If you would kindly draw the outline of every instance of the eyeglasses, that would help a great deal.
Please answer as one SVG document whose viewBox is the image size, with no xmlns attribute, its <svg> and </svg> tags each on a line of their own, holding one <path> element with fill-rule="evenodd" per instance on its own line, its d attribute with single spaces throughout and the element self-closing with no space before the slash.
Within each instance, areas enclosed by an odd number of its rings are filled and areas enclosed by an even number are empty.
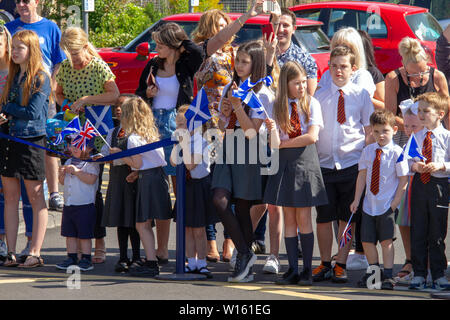
<svg viewBox="0 0 450 320">
<path fill-rule="evenodd" d="M 424 78 L 422 77 L 430 73 L 430 71 L 429 67 L 427 71 L 411 74 L 409 73 L 405 70 L 406 71 L 406 75 L 408 78 L 412 78 L 417 77 Z"/>
<path fill-rule="evenodd" d="M 15 0 L 16 5 L 17 4 L 20 4 L 22 2 L 24 4 L 29 4 L 31 0 Z"/>
</svg>

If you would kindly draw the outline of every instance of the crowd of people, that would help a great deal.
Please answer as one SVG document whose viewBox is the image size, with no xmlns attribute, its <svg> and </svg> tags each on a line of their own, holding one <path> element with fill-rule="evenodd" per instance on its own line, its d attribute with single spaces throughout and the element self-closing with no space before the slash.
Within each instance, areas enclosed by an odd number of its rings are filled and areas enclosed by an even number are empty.
<svg viewBox="0 0 450 320">
<path fill-rule="evenodd" d="M 430 66 L 428 56 L 418 40 L 406 37 L 398 44 L 403 66 L 383 76 L 377 68 L 371 38 L 366 32 L 348 28 L 339 29 L 331 39 L 329 68 L 317 82 L 317 64 L 310 54 L 291 41 L 296 27 L 296 16 L 287 9 L 271 12 L 272 35 L 233 47 L 233 39 L 246 20 L 261 13 L 264 0 L 256 0 L 247 12 L 233 22 L 221 9 L 204 12 L 191 39 L 179 25 L 167 22 L 152 34 L 158 56 L 150 60 L 142 72 L 135 94 L 120 94 L 110 68 L 99 56 L 82 29 L 72 26 L 61 33 L 55 24 L 36 14 L 38 0 L 16 1 L 20 18 L 0 28 L 1 132 L 10 136 L 0 138 L 0 169 L 5 212 L 0 217 L 0 252 L 3 267 L 35 268 L 44 264 L 41 253 L 48 217 L 43 181 L 47 179 L 50 208 L 63 210 L 61 235 L 66 238 L 67 258 L 55 266 L 62 271 L 76 264 L 83 272 L 106 260 L 106 227 L 116 227 L 120 256 L 114 271 L 149 277 L 159 275 L 160 266 L 169 262 L 168 240 L 171 221 L 176 218 L 169 193 L 171 185 L 176 196 L 176 165 L 183 161 L 186 169 L 186 272 L 213 277 L 207 263 L 219 261 L 215 224 L 223 223 L 224 237 L 222 260 L 232 264 L 229 282 L 252 282 L 257 251 L 262 243 L 254 233 L 265 232 L 266 214 L 269 219 L 270 252 L 261 271 L 276 274 L 281 272 L 279 253 L 283 232 L 289 270 L 273 280 L 278 284 L 309 286 L 319 281 L 348 282 L 347 270 L 368 270 L 357 286 L 366 287 L 373 266 L 380 267 L 377 243 L 381 244 L 383 269 L 382 289 L 392 290 L 398 281 L 408 281 L 410 289 L 424 289 L 428 284 L 439 290 L 450 289 L 445 273 L 447 266 L 445 251 L 449 196 L 450 152 L 448 75 Z M 55 114 L 56 106 L 66 105 L 84 123 L 86 106 L 111 105 L 115 121 L 102 146 L 90 143 L 87 148 L 96 159 L 171 137 L 178 132 L 179 143 L 111 161 L 105 204 L 100 190 L 104 164 L 84 161 L 89 155 L 72 144 L 73 136 L 66 137 L 71 158 L 61 160 L 31 145 L 46 146 L 46 120 Z M 203 87 L 212 117 L 204 125 L 188 131 L 186 113 L 195 96 Z M 21 194 L 29 243 L 23 252 L 16 254 L 19 203 Z M 264 110 L 255 109 L 234 94 L 246 79 L 255 84 L 252 90 Z M 449 70 L 450 27 L 439 39 L 436 59 L 445 71 Z M 393 272 L 396 223 L 402 238 L 406 259 L 398 275 Z M 268 154 L 278 169 L 268 175 L 261 173 L 270 166 L 255 155 Z M 314 268 L 312 264 L 315 236 L 318 242 L 321 264 Z M 64 186 L 64 202 L 59 199 L 58 182 Z M 408 152 L 411 143 L 418 144 L 413 157 Z M 312 207 L 317 211 L 315 231 L 312 222 Z M 332 250 L 335 239 L 340 247 L 334 256 Z M 128 239 L 132 245 L 132 258 L 128 256 Z M 300 256 L 303 260 L 301 272 L 298 261 Z M 140 255 L 141 242 L 146 256 Z"/>
</svg>

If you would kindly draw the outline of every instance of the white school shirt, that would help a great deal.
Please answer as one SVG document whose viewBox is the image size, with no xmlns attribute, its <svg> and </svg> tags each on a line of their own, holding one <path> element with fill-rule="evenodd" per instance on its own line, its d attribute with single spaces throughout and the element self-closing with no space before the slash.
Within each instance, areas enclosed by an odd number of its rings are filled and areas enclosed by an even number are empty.
<svg viewBox="0 0 450 320">
<path fill-rule="evenodd" d="M 169 77 L 162 77 L 156 76 L 155 79 L 158 89 L 158 93 L 153 99 L 152 105 L 153 109 L 164 109 L 168 110 L 172 109 L 176 107 L 179 90 L 180 85 L 176 75 Z"/>
<path fill-rule="evenodd" d="M 101 149 L 101 153 L 103 156 L 107 156 L 110 155 L 109 149 L 108 145 L 104 144 Z M 110 146 L 111 145 L 112 139 L 112 135 L 115 128 L 113 128 L 108 131 L 108 133 L 106 139 L 106 140 Z M 117 160 L 113 160 L 112 166 L 117 166 L 127 164 L 122 160 L 124 159 L 115 159 Z M 119 131 L 117 132 L 120 132 L 121 128 L 121 126 L 119 126 Z"/>
<path fill-rule="evenodd" d="M 370 126 L 370 116 L 373 112 L 374 108 L 369 93 L 364 89 L 350 82 L 341 88 L 337 86 L 332 82 L 330 87 L 323 87 L 318 90 L 314 96 L 320 103 L 323 117 L 324 129 L 319 131 L 319 139 L 316 144 L 320 162 L 320 166 L 324 168 L 341 170 L 352 166 L 358 163 L 363 149 L 365 145 L 365 136 L 364 127 Z M 337 114 L 339 94 L 339 88 L 344 92 L 345 110 L 346 122 L 342 125 L 337 122 Z"/>
<path fill-rule="evenodd" d="M 167 163 L 165 160 L 164 150 L 162 147 L 160 148 L 145 152 L 140 154 L 142 157 L 142 164 L 140 168 L 131 168 L 133 169 L 144 170 L 159 167 L 163 167 L 167 165 Z M 137 134 L 132 134 L 128 137 L 127 148 L 129 149 L 149 144 Z"/>
<path fill-rule="evenodd" d="M 273 103 L 275 97 L 271 89 L 263 84 L 260 89 L 258 93 L 255 93 L 261 102 L 265 109 L 268 115 L 272 114 Z M 267 118 L 264 112 L 259 113 L 252 108 L 250 108 L 249 113 L 249 119 L 261 119 L 263 120 Z M 232 84 L 230 83 L 224 87 L 221 98 L 219 104 L 219 113 L 221 110 L 222 102 L 225 97 L 225 92 L 226 94 L 228 87 Z M 225 129 L 227 126 L 230 118 L 225 118 L 221 112 L 221 118 L 225 123 Z M 235 125 L 240 127 L 239 121 L 237 119 Z"/>
<path fill-rule="evenodd" d="M 445 167 L 445 171 L 438 171 L 431 174 L 433 177 L 440 178 L 445 178 L 450 176 L 450 131 L 446 130 L 442 125 L 440 125 L 432 131 L 431 140 L 432 138 L 432 162 L 443 163 Z M 428 131 L 431 131 L 425 128 L 415 134 L 416 139 L 418 144 L 419 150 L 422 153 L 424 139 L 425 139 Z M 410 167 L 414 161 L 410 161 Z"/>
<path fill-rule="evenodd" d="M 198 154 L 202 154 L 202 162 L 198 164 L 194 169 L 190 170 L 191 177 L 195 179 L 200 179 L 206 177 L 210 172 L 210 162 L 209 157 L 208 144 L 206 140 L 202 136 L 200 133 L 196 132 L 191 138 L 191 142 L 190 147 L 191 155 Z"/>
<path fill-rule="evenodd" d="M 83 173 L 84 172 L 98 176 L 95 184 L 87 184 L 81 181 L 77 176 L 70 174 L 65 174 L 64 181 L 64 205 L 68 206 L 75 205 L 82 205 L 91 204 L 95 203 L 95 199 L 98 186 L 98 177 L 100 170 L 98 164 L 94 163 L 86 162 L 83 161 L 75 165 L 78 169 L 79 167 Z M 64 164 L 67 165 L 72 164 L 72 159 L 70 159 Z"/>
<path fill-rule="evenodd" d="M 402 148 L 391 141 L 390 143 L 383 147 L 380 147 L 376 142 L 365 147 L 359 161 L 359 170 L 367 169 L 366 180 L 366 192 L 363 204 L 363 211 L 369 215 L 376 216 L 386 213 L 395 195 L 399 181 L 398 177 L 407 176 L 409 171 L 407 161 L 397 162 L 398 157 L 402 154 Z M 375 196 L 370 190 L 373 163 L 376 155 L 376 151 L 379 147 L 382 151 L 380 165 L 379 188 L 379 192 Z"/>
<path fill-rule="evenodd" d="M 353 83 L 362 88 L 365 88 L 369 93 L 371 98 L 373 97 L 376 90 L 376 86 L 371 75 L 369 71 L 365 69 L 358 69 L 351 75 L 350 80 Z M 329 69 L 322 75 L 317 87 L 329 87 L 332 81 L 332 78 Z"/>
<path fill-rule="evenodd" d="M 291 103 L 294 102 L 297 104 L 297 111 L 300 121 L 302 135 L 303 134 L 307 133 L 310 126 L 316 125 L 323 129 L 323 120 L 321 108 L 320 103 L 313 97 L 311 97 L 309 108 L 310 108 L 310 117 L 309 122 L 306 122 L 306 117 L 301 110 L 299 104 L 298 99 L 288 99 L 289 119 L 292 111 Z M 288 134 L 286 133 L 277 125 L 279 132 L 280 141 L 284 141 L 290 139 Z M 272 119 L 274 119 L 274 115 L 272 115 Z"/>
</svg>

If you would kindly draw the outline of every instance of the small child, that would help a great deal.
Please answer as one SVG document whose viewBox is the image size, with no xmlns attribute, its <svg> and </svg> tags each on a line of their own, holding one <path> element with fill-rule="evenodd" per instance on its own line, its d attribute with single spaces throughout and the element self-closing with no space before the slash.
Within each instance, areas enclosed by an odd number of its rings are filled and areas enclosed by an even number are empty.
<svg viewBox="0 0 450 320">
<path fill-rule="evenodd" d="M 118 240 L 120 257 L 115 266 L 115 272 L 121 273 L 129 271 L 129 267 L 138 265 L 141 261 L 140 254 L 140 239 L 138 231 L 136 229 L 136 216 L 135 207 L 137 187 L 137 171 L 133 171 L 122 159 L 116 159 L 110 165 L 110 177 L 105 202 L 104 212 L 102 218 L 102 226 L 109 227 L 116 227 Z M 120 120 L 122 112 L 121 107 L 127 98 L 135 97 L 134 95 L 126 94 L 122 94 L 118 99 L 113 111 L 115 119 L 118 122 L 114 128 L 109 131 L 106 140 L 111 147 L 117 147 L 123 150 L 127 149 L 128 138 L 125 134 L 124 130 L 120 124 Z M 128 239 L 130 239 L 132 250 L 132 261 L 128 257 Z M 101 150 L 103 155 L 109 155 L 109 148 L 106 143 Z M 132 175 L 134 180 L 130 181 Z"/>
<path fill-rule="evenodd" d="M 426 160 L 424 162 L 413 159 L 410 170 L 415 173 L 411 187 L 411 257 L 414 273 L 414 277 L 411 281 L 409 288 L 421 290 L 425 288 L 425 278 L 427 274 L 428 257 L 434 288 L 440 290 L 449 290 L 450 286 L 446 277 L 447 261 L 445 253 L 445 239 L 447 231 L 449 187 L 448 180 L 450 173 L 450 132 L 443 127 L 441 122 L 448 110 L 448 97 L 438 93 L 431 92 L 420 95 L 415 100 L 419 102 L 418 109 L 418 116 L 424 128 L 415 135 L 419 149 Z"/>
<path fill-rule="evenodd" d="M 186 229 L 186 250 L 187 264 L 185 268 L 185 273 L 197 273 L 205 275 L 209 278 L 212 278 L 212 273 L 208 270 L 206 261 L 207 247 L 207 243 L 205 226 L 209 224 L 214 224 L 218 221 L 212 201 L 212 197 L 209 154 L 207 150 L 208 146 L 207 142 L 202 136 L 201 132 L 202 126 L 192 131 L 189 136 L 184 135 L 182 139 L 189 139 L 189 141 L 179 142 L 183 147 L 183 159 L 186 167 L 186 187 L 185 191 L 186 211 L 185 223 Z M 189 106 L 184 104 L 178 110 L 176 118 L 176 128 L 187 130 L 187 122 L 184 115 Z M 172 150 L 171 159 L 171 165 L 176 166 L 176 162 L 180 149 L 180 145 L 175 145 Z"/>
<path fill-rule="evenodd" d="M 384 279 L 380 289 L 393 290 L 395 282 L 393 278 L 394 249 L 393 242 L 395 235 L 395 215 L 399 212 L 397 208 L 404 194 L 408 180 L 408 175 L 409 170 L 406 161 L 396 163 L 402 152 L 401 147 L 393 143 L 392 139 L 398 128 L 395 124 L 395 116 L 388 110 L 377 110 L 371 115 L 370 120 L 373 136 L 377 142 L 365 147 L 359 161 L 359 169 L 354 200 L 350 206 L 351 213 L 357 211 L 365 187 L 366 189 L 361 220 L 361 239 L 366 257 L 370 266 L 379 266 L 376 243 L 380 242 L 382 249 L 384 272 Z M 366 273 L 357 285 L 365 288 L 368 280 L 372 273 Z"/>
<path fill-rule="evenodd" d="M 56 265 L 57 269 L 65 270 L 72 265 L 77 265 L 83 271 L 88 271 L 93 269 L 91 258 L 92 243 L 91 241 L 94 237 L 94 230 L 96 219 L 96 209 L 94 204 L 96 195 L 98 181 L 99 169 L 98 164 L 83 161 L 72 158 L 59 168 L 59 180 L 60 184 L 64 185 L 64 204 L 61 229 L 61 235 L 66 238 L 67 253 L 68 257 L 66 260 Z M 73 157 L 80 158 L 81 154 L 81 150 L 69 144 L 69 151 Z M 82 256 L 80 261 L 78 261 L 77 252 L 78 252 L 77 241 L 80 243 Z"/>
<path fill-rule="evenodd" d="M 408 185 L 405 194 L 400 204 L 398 216 L 395 223 L 399 226 L 399 230 L 401 235 L 406 258 L 401 270 L 397 274 L 396 281 L 410 281 L 413 277 L 411 258 L 411 242 L 410 238 L 411 216 L 411 208 L 410 204 L 411 200 L 411 186 L 413 175 L 410 175 L 408 179 Z M 417 115 L 417 102 L 413 104 L 409 104 L 405 109 L 402 109 L 402 113 L 404 121 L 404 130 L 407 136 L 410 137 L 412 133 L 416 133 L 423 129 L 423 127 Z"/>
</svg>

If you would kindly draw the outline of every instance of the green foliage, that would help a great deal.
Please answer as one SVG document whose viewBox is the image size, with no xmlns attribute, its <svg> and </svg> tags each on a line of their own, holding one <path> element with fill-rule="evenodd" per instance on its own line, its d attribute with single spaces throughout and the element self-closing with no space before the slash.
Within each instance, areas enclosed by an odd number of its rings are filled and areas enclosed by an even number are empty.
<svg viewBox="0 0 450 320">
<path fill-rule="evenodd" d="M 109 47 L 124 46 L 152 24 L 165 16 L 179 13 L 188 12 L 189 4 L 188 0 L 159 0 L 159 7 L 150 1 L 144 8 L 136 5 L 136 1 L 128 0 L 95 0 L 95 12 L 89 12 L 89 19 L 90 41 L 97 47 Z M 63 31 L 69 25 L 73 24 L 82 26 L 81 17 L 81 10 L 82 0 L 57 0 L 58 6 L 55 8 L 54 4 L 50 1 L 42 1 L 42 15 L 56 22 Z M 222 5 L 218 4 L 220 0 L 200 0 L 200 6 L 194 8 L 196 12 L 203 12 L 209 9 L 215 8 L 222 9 Z M 78 7 L 78 16 L 74 10 L 68 11 L 69 7 L 73 8 Z"/>
</svg>

